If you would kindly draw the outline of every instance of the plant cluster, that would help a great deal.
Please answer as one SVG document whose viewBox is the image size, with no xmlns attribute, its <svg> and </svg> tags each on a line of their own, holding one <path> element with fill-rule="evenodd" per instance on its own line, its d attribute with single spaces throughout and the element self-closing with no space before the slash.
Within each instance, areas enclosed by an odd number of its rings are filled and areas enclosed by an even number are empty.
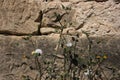
<svg viewBox="0 0 120 80">
<path fill-rule="evenodd" d="M 102 66 L 102 63 L 109 57 L 105 54 L 100 54 L 102 55 L 95 54 L 91 52 L 92 46 L 92 41 L 89 36 L 89 33 L 82 31 L 83 34 L 85 34 L 87 39 L 89 43 L 85 54 L 81 54 L 83 53 L 77 48 L 77 45 L 79 41 L 80 37 L 78 33 L 77 32 L 74 36 L 68 35 L 63 35 L 63 30 L 65 27 L 65 25 L 61 23 L 60 18 L 60 14 L 56 13 L 55 14 L 55 15 L 58 21 L 57 21 L 61 26 L 61 27 L 59 31 L 60 37 L 58 43 L 56 47 L 55 52 L 54 54 L 48 55 L 45 56 L 44 51 L 40 50 L 42 49 L 37 49 L 31 53 L 34 58 L 35 63 L 36 67 L 35 69 L 39 72 L 39 74 L 37 78 L 34 80 L 118 80 L 114 78 L 108 78 L 108 77 L 105 72 Z M 25 80 L 32 80 L 34 79 L 30 79 L 30 77 L 28 76 L 23 79 Z M 66 10 L 67 10 L 71 8 L 67 8 L 62 5 L 63 9 Z M 46 56 L 52 57 L 51 59 L 47 59 Z M 114 71 L 115 69 L 112 68 L 110 69 Z M 68 40 L 69 37 L 72 40 Z M 67 11 L 66 12 L 67 14 Z"/>
</svg>

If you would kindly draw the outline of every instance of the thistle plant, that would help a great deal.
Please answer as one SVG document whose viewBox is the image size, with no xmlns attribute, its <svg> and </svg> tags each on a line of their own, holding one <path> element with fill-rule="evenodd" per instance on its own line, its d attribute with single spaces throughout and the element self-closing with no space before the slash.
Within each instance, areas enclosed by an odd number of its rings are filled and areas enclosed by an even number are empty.
<svg viewBox="0 0 120 80">
<path fill-rule="evenodd" d="M 36 49 L 36 50 L 32 52 L 33 57 L 34 56 L 36 68 L 39 72 L 39 80 L 43 79 L 42 78 L 42 73 L 43 75 L 42 71 L 42 67 L 41 69 L 42 66 L 40 61 L 39 60 L 39 56 L 40 58 L 43 53 L 44 52 L 40 49 Z"/>
<path fill-rule="evenodd" d="M 46 54 L 46 56 L 43 54 L 43 51 L 41 49 L 37 49 L 31 53 L 34 58 L 36 67 L 36 71 L 37 69 L 39 73 L 39 77 L 36 79 L 34 80 L 109 80 L 109 78 L 106 75 L 102 66 L 102 63 L 109 57 L 105 54 L 98 54 L 92 53 L 92 45 L 93 43 L 90 37 L 89 33 L 86 32 L 82 30 L 82 34 L 85 34 L 86 36 L 87 41 L 88 39 L 88 44 L 86 50 L 85 48 L 85 53 L 82 51 L 77 47 L 79 43 L 80 38 L 79 33 L 77 33 L 73 35 L 66 34 L 65 36 L 63 33 L 63 31 L 66 26 L 62 23 L 60 18 L 61 16 L 60 14 L 55 12 L 54 15 L 56 18 L 56 22 L 60 24 L 59 34 L 59 38 L 58 43 L 54 52 L 56 53 L 49 54 L 51 55 Z M 68 14 L 68 12 L 67 11 L 72 9 L 66 7 L 62 5 L 62 7 L 65 11 L 66 13 L 64 14 Z M 53 58 L 47 59 L 47 57 L 45 57 L 47 56 L 51 57 Z M 39 60 L 39 58 L 42 58 L 42 60 Z M 60 63 L 56 62 L 59 61 L 60 61 Z M 61 64 L 59 67 L 58 64 Z M 44 63 L 44 65 L 42 64 L 40 63 Z M 85 56 L 83 56 L 84 53 Z M 110 79 L 111 80 L 112 80 L 112 78 Z M 70 22 L 69 24 L 71 24 Z M 45 67 L 42 67 L 43 66 Z"/>
</svg>

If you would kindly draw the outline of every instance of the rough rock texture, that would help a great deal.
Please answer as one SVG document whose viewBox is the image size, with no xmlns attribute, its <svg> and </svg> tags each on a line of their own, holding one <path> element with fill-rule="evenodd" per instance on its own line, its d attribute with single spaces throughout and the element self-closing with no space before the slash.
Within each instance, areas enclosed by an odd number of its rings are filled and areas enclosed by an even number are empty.
<svg viewBox="0 0 120 80">
<path fill-rule="evenodd" d="M 1 0 L 0 3 L 0 33 L 15 34 L 31 34 L 37 30 L 37 25 L 39 25 L 35 23 L 34 20 L 36 18 L 35 16 L 37 15 L 37 11 L 38 12 L 40 7 L 34 3 L 30 4 L 29 5 L 28 0 L 24 1 L 26 0 L 11 0 L 7 1 L 5 0 Z"/>
<path fill-rule="evenodd" d="M 80 29 L 90 32 L 91 35 L 100 35 L 98 36 L 109 34 L 118 34 L 120 30 L 120 4 L 115 4 L 115 3 L 111 1 L 103 2 L 99 3 L 94 1 L 82 2 L 75 3 L 69 2 L 51 1 L 53 2 L 43 2 L 38 0 L 34 1 L 28 0 L 23 0 L 19 1 L 15 0 L 10 0 L 8 1 L 1 1 L 0 6 L 0 33 L 13 34 L 33 34 L 36 32 L 38 28 L 39 22 L 37 24 L 35 21 L 39 15 L 40 10 L 41 10 L 45 13 L 43 13 L 42 26 L 40 27 L 50 27 L 59 28 L 60 26 L 59 22 L 55 20 L 57 19 L 54 13 L 60 14 L 61 19 L 60 20 L 62 24 L 65 24 L 65 27 L 74 27 L 78 32 L 82 30 Z M 65 8 L 65 9 L 63 9 L 62 4 Z M 66 8 L 68 9 L 66 10 L 65 10 Z"/>
<path fill-rule="evenodd" d="M 56 47 L 56 43 L 58 40 L 59 35 L 58 35 L 53 34 L 48 37 L 49 36 L 37 36 L 29 37 L 29 38 L 26 36 L 5 36 L 1 35 L 0 38 L 0 79 L 3 80 L 20 80 L 24 77 L 22 76 L 28 76 L 32 77 L 33 80 L 35 80 L 35 79 L 39 73 L 38 71 L 34 69 L 35 67 L 34 57 L 31 54 L 31 53 L 34 49 L 39 48 L 43 50 L 43 56 L 54 54 L 55 49 Z M 120 61 L 119 63 L 120 57 L 119 59 L 120 55 L 120 37 L 119 37 L 120 35 L 111 35 L 109 36 L 99 37 L 93 36 L 95 37 L 91 37 L 91 39 L 93 43 L 92 47 L 92 51 L 90 52 L 97 54 L 102 54 L 106 53 L 108 56 L 108 60 L 107 60 L 105 65 L 110 65 L 111 67 L 113 66 L 118 68 L 119 70 L 120 66 Z M 88 45 L 88 41 L 84 35 L 79 40 L 79 44 L 78 42 L 77 47 L 83 51 L 86 51 L 86 49 Z M 85 52 L 81 53 L 84 54 L 84 53 Z M 47 57 L 50 58 L 50 56 Z M 80 52 L 79 54 L 81 54 Z"/>
<path fill-rule="evenodd" d="M 120 28 L 120 20 L 119 22 L 120 18 L 119 14 L 120 12 L 120 6 L 119 4 L 111 3 L 111 1 L 109 1 L 104 3 L 90 2 L 81 2 L 77 4 L 71 4 L 70 2 L 64 3 L 57 2 L 56 4 L 56 2 L 50 3 L 48 3 L 48 7 L 52 9 L 48 12 L 44 14 L 43 22 L 43 26 L 56 27 L 58 28 L 60 26 L 59 22 L 55 21 L 57 19 L 54 16 L 54 12 L 56 12 L 60 14 L 62 18 L 60 21 L 61 21 L 63 25 L 66 21 L 65 27 L 74 27 L 79 33 L 82 30 L 89 32 L 92 35 L 96 35 L 100 36 L 110 34 L 117 34 L 115 33 L 119 34 Z M 67 10 L 62 9 L 61 4 L 65 6 L 66 7 L 71 8 L 71 10 Z M 67 11 L 68 14 L 65 14 L 65 11 Z M 56 7 L 57 9 L 53 9 L 54 6 L 54 8 Z M 47 8 L 47 5 L 46 6 Z M 70 25 L 71 24 L 73 25 Z"/>
<path fill-rule="evenodd" d="M 47 28 L 41 28 L 41 34 L 46 34 L 55 33 L 56 32 L 54 28 L 49 28 L 45 27 Z"/>
<path fill-rule="evenodd" d="M 1 34 L 0 39 L 0 65 L 1 63 L 0 68 L 0 80 L 25 80 L 21 78 L 24 76 L 22 75 L 28 75 L 30 76 L 35 80 L 35 78 L 38 74 L 38 71 L 36 70 L 31 70 L 30 66 L 34 68 L 35 67 L 34 60 L 33 61 L 34 57 L 31 54 L 31 52 L 37 48 L 41 48 L 42 49 L 44 54 L 51 54 L 51 53 L 54 49 L 56 45 L 55 46 L 57 39 L 56 41 L 57 37 L 55 40 L 56 34 L 54 37 L 54 35 L 47 37 L 49 36 L 36 37 L 38 36 L 34 37 L 31 37 L 29 40 L 28 37 L 23 36 L 19 37 L 15 36 L 2 36 Z M 27 57 L 27 58 L 25 57 L 26 55 Z M 31 57 L 31 61 L 30 59 Z"/>
<path fill-rule="evenodd" d="M 26 55 L 31 58 L 31 54 L 30 54 L 33 50 L 37 48 L 41 48 L 45 54 L 51 54 L 53 53 L 59 38 L 59 35 L 55 33 L 57 33 L 61 27 L 61 25 L 64 26 L 63 34 L 75 35 L 77 33 L 81 34 L 80 36 L 79 43 L 77 46 L 79 48 L 85 50 L 88 45 L 88 42 L 84 34 L 82 34 L 82 31 L 84 31 L 88 32 L 93 43 L 92 48 L 92 52 L 96 54 L 99 53 L 104 53 L 108 54 L 108 62 L 120 69 L 120 61 L 119 63 L 120 57 L 120 5 L 119 0 L 114 1 L 110 0 L 106 1 L 107 0 L 89 0 L 91 1 L 83 0 L 0 0 L 0 80 L 21 80 L 21 78 L 24 74 L 26 75 L 30 75 L 34 80 L 38 73 L 38 72 L 34 70 L 31 70 L 29 66 L 34 66 L 33 62 L 29 61 L 23 59 L 23 56 Z M 42 16 L 41 21 L 36 22 L 35 20 L 40 18 L 38 17 Z M 40 26 L 40 30 L 41 34 L 40 35 L 36 35 L 39 28 Z M 33 35 L 33 37 L 28 36 L 27 38 L 26 35 Z M 28 65 L 24 65 L 24 62 L 28 63 Z M 44 12 L 42 13 L 44 14 L 39 14 L 40 11 Z M 54 15 L 58 14 L 59 18 Z"/>
</svg>

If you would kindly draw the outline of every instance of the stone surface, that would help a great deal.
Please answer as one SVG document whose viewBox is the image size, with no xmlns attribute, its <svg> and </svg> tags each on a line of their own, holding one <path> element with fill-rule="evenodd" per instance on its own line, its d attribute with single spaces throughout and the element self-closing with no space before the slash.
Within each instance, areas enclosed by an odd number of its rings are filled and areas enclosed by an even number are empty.
<svg viewBox="0 0 120 80">
<path fill-rule="evenodd" d="M 38 11 L 39 13 L 39 7 L 40 9 L 39 5 L 38 5 L 34 3 L 29 4 L 28 1 L 29 0 L 13 0 L 5 1 L 1 0 L 0 3 L 1 1 L 0 6 L 0 33 L 4 33 L 15 34 L 31 34 L 36 31 L 37 31 L 37 26 L 38 24 L 34 22 L 35 18 L 37 14 Z"/>
<path fill-rule="evenodd" d="M 17 79 L 15 80 L 20 80 L 24 77 L 22 76 L 28 76 L 26 75 L 30 76 L 35 79 L 36 75 L 37 77 L 38 71 L 34 70 L 33 71 L 30 67 L 31 65 L 34 69 L 35 68 L 34 59 L 34 58 L 31 54 L 31 52 L 38 48 L 41 49 L 42 49 L 44 55 L 48 54 L 52 54 L 52 51 L 53 53 L 55 46 L 56 48 L 56 43 L 57 39 L 56 36 L 53 35 L 48 37 L 49 36 L 40 37 L 36 36 L 32 37 L 23 36 L 19 37 L 15 36 L 6 36 L 0 35 L 0 64 L 1 62 L 0 69 L 0 79 L 3 80 L 1 79 L 8 80 L 12 80 Z"/>
<path fill-rule="evenodd" d="M 73 17 L 74 19 L 72 20 L 76 20 L 75 27 L 76 25 L 76 29 L 79 29 L 77 30 L 81 29 L 86 31 L 92 34 L 93 35 L 100 35 L 98 36 L 109 34 L 119 33 L 120 29 L 118 26 L 120 25 L 118 22 L 119 18 L 120 18 L 117 13 L 119 13 L 120 9 L 117 7 L 120 5 L 115 5 L 114 3 L 110 3 L 108 2 L 99 4 L 99 3 L 94 2 L 94 5 L 93 2 L 83 3 L 82 2 L 78 4 L 78 9 L 76 6 L 75 8 L 77 12 L 75 12 L 75 16 L 77 17 Z M 115 23 L 114 21 L 115 19 Z M 116 29 L 117 27 L 117 31 Z"/>
<path fill-rule="evenodd" d="M 48 34 L 55 33 L 57 31 L 53 28 L 50 28 L 47 27 L 39 29 L 41 30 L 41 34 Z"/>
<path fill-rule="evenodd" d="M 38 48 L 43 50 L 43 56 L 50 55 L 54 54 L 55 53 L 56 43 L 58 42 L 59 36 L 59 35 L 52 34 L 48 36 L 35 36 L 31 37 L 27 36 L 6 36 L 0 35 L 0 64 L 1 62 L 0 69 L 0 79 L 10 80 L 9 78 L 13 78 L 11 80 L 16 79 L 16 80 L 20 80 L 25 76 L 29 76 L 35 79 L 38 74 L 38 71 L 33 69 L 35 68 L 34 58 L 31 54 L 32 51 Z M 98 54 L 104 54 L 104 53 L 108 55 L 108 57 L 107 64 L 105 65 L 111 64 L 115 67 L 120 68 L 120 62 L 119 64 L 120 56 L 120 37 L 119 37 L 120 35 L 111 35 L 107 36 L 99 37 L 94 36 L 90 37 L 91 41 L 93 42 L 92 44 L 91 53 Z M 86 50 L 88 46 L 88 40 L 87 40 L 85 35 L 79 39 L 79 43 L 77 44 L 77 48 L 79 48 L 79 50 L 86 51 Z M 79 52 L 79 54 L 85 54 L 85 52 Z M 50 58 L 50 56 L 46 57 L 49 58 Z M 61 51 L 60 54 L 61 56 Z M 70 39 L 69 37 L 68 39 Z"/>
<path fill-rule="evenodd" d="M 79 42 L 76 47 L 80 49 L 80 50 L 85 51 L 89 44 L 85 34 L 82 33 L 82 31 L 89 33 L 90 38 L 92 41 L 92 48 L 91 52 L 95 54 L 100 54 L 105 53 L 109 56 L 107 62 L 120 69 L 120 61 L 119 63 L 120 57 L 120 5 L 119 0 L 115 0 L 115 2 L 112 0 L 105 1 L 103 0 L 94 0 L 90 1 L 82 0 L 47 0 L 49 1 L 43 0 L 0 0 L 0 80 L 21 80 L 22 77 L 28 75 L 35 79 L 38 74 L 39 73 L 35 70 L 31 70 L 30 66 L 35 67 L 31 53 L 31 52 L 37 48 L 39 48 L 43 50 L 44 55 L 49 54 L 54 54 L 56 47 L 57 42 L 58 44 L 59 34 L 55 33 L 58 31 L 58 33 L 63 26 L 63 32 L 64 35 L 66 39 L 69 35 L 70 38 L 67 39 L 69 42 L 74 35 L 79 34 L 80 39 L 78 40 Z M 36 35 L 39 26 L 40 26 L 40 30 L 41 32 L 40 36 Z M 40 21 L 36 22 L 35 21 L 37 18 L 38 20 L 40 16 L 44 16 L 41 18 L 42 22 L 41 24 Z M 40 11 L 44 12 L 42 13 L 44 14 L 39 14 Z M 31 60 L 33 61 L 29 61 L 29 57 Z M 81 53 L 83 54 L 86 52 Z M 101 2 L 96 2 L 99 1 Z M 25 36 L 28 35 L 30 36 Z"/>
<path fill-rule="evenodd" d="M 49 5 L 45 7 L 47 8 L 49 12 L 45 13 L 44 15 L 43 22 L 43 26 L 47 26 L 55 28 L 59 28 L 61 26 L 59 22 L 59 21 L 54 21 L 56 20 L 56 16 L 54 16 L 55 11 L 56 13 L 61 15 L 62 16 L 60 22 L 64 25 L 64 28 L 71 27 L 75 28 L 78 32 L 79 31 L 83 30 L 88 32 L 92 35 L 103 36 L 101 35 L 114 34 L 119 34 L 120 30 L 120 29 L 119 25 L 120 26 L 119 22 L 120 16 L 119 17 L 120 9 L 119 4 L 115 4 L 114 2 L 108 1 L 104 3 L 98 3 L 93 1 L 89 2 L 80 2 L 76 4 L 72 4 L 69 2 L 64 3 L 56 2 L 52 2 L 47 4 Z M 68 8 L 72 10 L 64 10 L 61 5 L 63 5 Z M 64 15 L 65 13 L 66 12 L 69 14 Z"/>
<path fill-rule="evenodd" d="M 25 0 L 18 1 L 16 0 L 13 1 L 11 0 L 7 1 L 1 1 L 0 6 L 0 33 L 13 34 L 21 35 L 28 34 L 34 34 L 37 30 L 38 32 L 37 28 L 40 23 L 39 22 L 37 23 L 34 21 L 40 16 L 39 14 L 40 10 L 42 10 L 44 14 L 43 13 L 42 26 L 40 27 L 51 27 L 57 29 L 61 26 L 59 22 L 60 21 L 64 27 L 65 28 L 72 27 L 79 31 L 82 29 L 83 30 L 88 32 L 92 35 L 98 35 L 100 36 L 108 34 L 116 34 L 120 32 L 120 4 L 115 4 L 115 2 L 111 1 L 102 2 L 100 3 L 93 1 L 73 3 L 71 1 L 63 2 L 57 1 L 47 2 L 41 1 L 35 0 L 37 1 Z M 55 13 L 60 17 L 58 21 Z"/>
</svg>

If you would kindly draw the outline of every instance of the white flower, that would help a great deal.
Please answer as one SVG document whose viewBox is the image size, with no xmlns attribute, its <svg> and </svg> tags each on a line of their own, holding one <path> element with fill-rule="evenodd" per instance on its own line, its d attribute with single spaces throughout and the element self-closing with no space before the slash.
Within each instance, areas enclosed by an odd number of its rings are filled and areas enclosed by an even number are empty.
<svg viewBox="0 0 120 80">
<path fill-rule="evenodd" d="M 37 49 L 34 51 L 32 51 L 32 55 L 34 55 L 38 56 L 42 54 L 43 53 L 41 49 Z"/>
<path fill-rule="evenodd" d="M 40 49 L 36 49 L 35 52 L 37 54 L 42 54 L 44 52 Z"/>
<path fill-rule="evenodd" d="M 88 75 L 92 74 L 92 71 L 88 69 L 84 72 L 84 75 L 88 76 Z"/>
<path fill-rule="evenodd" d="M 72 43 L 70 42 L 66 44 L 67 47 L 71 47 L 72 45 Z"/>
</svg>

